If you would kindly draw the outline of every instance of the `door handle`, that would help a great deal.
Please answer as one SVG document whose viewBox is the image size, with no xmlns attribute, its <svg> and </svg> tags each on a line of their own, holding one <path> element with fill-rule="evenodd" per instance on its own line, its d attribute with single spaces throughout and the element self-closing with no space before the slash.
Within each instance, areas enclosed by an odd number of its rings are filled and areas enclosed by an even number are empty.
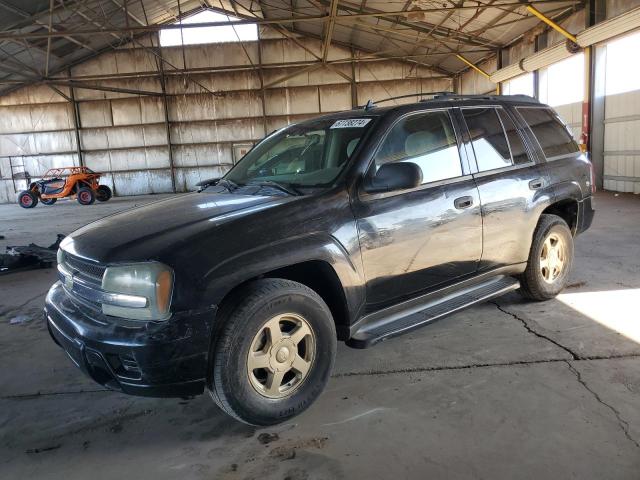
<svg viewBox="0 0 640 480">
<path fill-rule="evenodd" d="M 529 183 L 529 188 L 532 190 L 536 190 L 542 188 L 544 183 L 543 180 L 544 179 L 538 178 L 537 179 L 531 180 Z"/>
<path fill-rule="evenodd" d="M 463 209 L 471 207 L 473 204 L 473 197 L 469 196 L 464 196 L 458 198 L 454 200 L 454 205 L 456 209 Z"/>
</svg>

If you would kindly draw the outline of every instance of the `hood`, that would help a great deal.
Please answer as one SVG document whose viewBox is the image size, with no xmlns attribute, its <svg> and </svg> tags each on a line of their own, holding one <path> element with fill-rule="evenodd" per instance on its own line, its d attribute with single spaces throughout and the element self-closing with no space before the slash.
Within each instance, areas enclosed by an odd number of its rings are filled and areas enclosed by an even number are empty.
<svg viewBox="0 0 640 480">
<path fill-rule="evenodd" d="M 139 261 L 155 258 L 161 251 L 177 247 L 191 236 L 213 228 L 221 223 L 290 201 L 296 197 L 266 196 L 200 192 L 163 200 L 108 216 L 80 228 L 64 239 L 60 246 L 66 251 L 84 258 L 100 262 Z"/>
</svg>

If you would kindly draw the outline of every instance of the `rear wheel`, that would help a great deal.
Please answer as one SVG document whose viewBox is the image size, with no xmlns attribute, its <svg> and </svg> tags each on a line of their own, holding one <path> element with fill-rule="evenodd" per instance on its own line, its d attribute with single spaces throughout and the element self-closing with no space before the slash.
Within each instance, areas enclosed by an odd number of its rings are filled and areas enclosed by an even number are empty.
<svg viewBox="0 0 640 480">
<path fill-rule="evenodd" d="M 111 190 L 108 186 L 104 185 L 99 185 L 96 194 L 96 199 L 100 202 L 105 202 L 111 199 L 112 195 L 112 191 Z"/>
<path fill-rule="evenodd" d="M 89 205 L 94 203 L 96 198 L 94 191 L 87 187 L 83 187 L 78 189 L 77 194 L 77 200 L 79 204 L 85 205 Z"/>
<path fill-rule="evenodd" d="M 18 202 L 22 208 L 33 208 L 37 205 L 38 201 L 38 196 L 31 191 L 21 191 L 18 196 Z"/>
<path fill-rule="evenodd" d="M 40 198 L 40 202 L 45 205 L 52 205 L 56 203 L 57 199 L 58 198 L 50 198 L 48 199 Z"/>
<path fill-rule="evenodd" d="M 226 413 L 247 424 L 264 426 L 280 423 L 302 412 L 312 404 L 324 389 L 332 370 L 336 351 L 336 335 L 334 323 L 329 308 L 314 291 L 299 283 L 281 279 L 261 279 L 250 284 L 240 292 L 219 312 L 221 324 L 213 349 L 209 385 L 213 399 Z"/>
<path fill-rule="evenodd" d="M 535 232 L 526 270 L 520 277 L 521 285 L 520 291 L 525 297 L 539 301 L 553 298 L 565 288 L 572 266 L 574 249 L 572 234 L 566 222 L 561 218 L 555 215 L 544 214 L 541 217 Z"/>
</svg>

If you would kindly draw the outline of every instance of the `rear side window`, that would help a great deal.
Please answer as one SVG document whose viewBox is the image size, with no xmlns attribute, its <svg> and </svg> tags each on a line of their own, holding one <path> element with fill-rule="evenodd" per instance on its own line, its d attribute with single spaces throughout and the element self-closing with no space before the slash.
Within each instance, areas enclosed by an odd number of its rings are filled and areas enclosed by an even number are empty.
<svg viewBox="0 0 640 480">
<path fill-rule="evenodd" d="M 462 176 L 462 171 L 459 153 L 455 134 L 451 120 L 447 112 L 443 111 L 434 111 L 409 116 L 402 119 L 393 126 L 375 157 L 375 164 L 376 170 L 383 164 L 393 162 L 409 162 L 417 164 L 422 170 L 422 184 Z"/>
<path fill-rule="evenodd" d="M 574 153 L 579 151 L 578 145 L 569 133 L 563 123 L 553 111 L 547 108 L 517 107 L 517 109 L 531 129 L 538 141 L 547 159 L 566 154 Z"/>
<path fill-rule="evenodd" d="M 512 165 L 512 161 L 508 142 L 501 122 L 495 108 L 491 107 L 487 108 L 463 108 L 462 112 L 468 128 L 479 171 L 486 171 L 501 168 Z"/>
<path fill-rule="evenodd" d="M 513 162 L 516 165 L 524 164 L 530 162 L 527 151 L 521 136 L 515 124 L 508 114 L 501 109 L 498 109 L 499 116 L 502 121 L 510 146 Z"/>
</svg>

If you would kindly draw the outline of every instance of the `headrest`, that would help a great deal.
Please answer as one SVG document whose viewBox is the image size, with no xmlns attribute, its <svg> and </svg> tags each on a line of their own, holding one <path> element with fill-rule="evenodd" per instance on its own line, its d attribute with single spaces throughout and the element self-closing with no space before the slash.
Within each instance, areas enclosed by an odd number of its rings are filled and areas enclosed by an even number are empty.
<svg viewBox="0 0 640 480">
<path fill-rule="evenodd" d="M 434 149 L 436 141 L 435 137 L 431 132 L 425 131 L 420 131 L 408 135 L 405 141 L 405 151 L 407 156 L 411 157 L 425 153 Z"/>
<path fill-rule="evenodd" d="M 350 141 L 347 146 L 346 150 L 347 158 L 350 158 L 354 151 L 360 139 L 361 138 L 355 138 Z"/>
</svg>

